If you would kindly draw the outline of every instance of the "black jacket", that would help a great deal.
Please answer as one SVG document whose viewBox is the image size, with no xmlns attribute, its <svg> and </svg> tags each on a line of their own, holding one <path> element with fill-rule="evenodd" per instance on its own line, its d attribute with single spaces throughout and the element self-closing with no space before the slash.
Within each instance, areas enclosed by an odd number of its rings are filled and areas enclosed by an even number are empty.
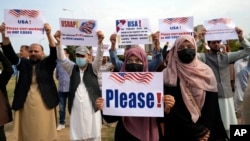
<svg viewBox="0 0 250 141">
<path fill-rule="evenodd" d="M 42 60 L 38 63 L 36 65 L 36 77 L 38 85 L 38 87 L 41 93 L 41 96 L 44 102 L 49 109 L 53 108 L 57 106 L 59 102 L 59 96 L 58 98 L 57 88 L 53 77 L 53 73 L 56 66 L 56 58 L 57 60 L 56 52 L 56 48 L 54 47 L 50 47 L 50 55 Z M 17 68 L 19 72 L 19 78 L 15 88 L 12 109 L 17 110 L 21 109 L 24 105 L 31 83 L 32 75 L 32 65 L 28 59 L 22 58 L 21 58 L 19 63 L 19 58 L 14 51 L 12 46 L 10 43 L 9 45 L 5 45 L 2 47 L 5 55 L 10 61 L 13 65 L 17 65 L 18 63 Z"/>
<path fill-rule="evenodd" d="M 95 105 L 95 102 L 98 97 L 101 97 L 101 91 L 99 87 L 97 77 L 94 73 L 92 68 L 92 64 L 89 63 L 84 73 L 84 74 L 83 78 L 82 78 L 87 90 L 93 106 L 96 112 L 98 110 Z M 73 107 L 73 102 L 75 95 L 75 93 L 79 85 L 81 80 L 80 75 L 80 71 L 78 66 L 76 65 L 74 65 L 71 76 L 70 77 L 70 94 L 68 100 L 68 107 L 69 113 L 71 113 L 72 105 Z"/>
<path fill-rule="evenodd" d="M 0 126 L 2 126 L 7 123 L 12 121 L 12 114 L 9 102 L 7 93 L 6 86 L 12 75 L 13 71 L 12 67 L 10 63 L 7 59 L 2 53 L 0 50 L 0 61 L 2 64 L 3 68 L 4 68 L 0 74 Z"/>
</svg>

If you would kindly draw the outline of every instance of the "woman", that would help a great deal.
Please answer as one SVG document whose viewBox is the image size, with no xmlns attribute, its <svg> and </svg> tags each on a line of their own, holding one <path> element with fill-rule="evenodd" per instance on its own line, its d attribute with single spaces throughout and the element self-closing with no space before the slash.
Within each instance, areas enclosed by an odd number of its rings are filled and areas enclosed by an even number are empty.
<svg viewBox="0 0 250 141">
<path fill-rule="evenodd" d="M 6 86 L 12 75 L 13 71 L 12 67 L 10 63 L 7 59 L 2 53 L 0 50 L 0 62 L 2 62 L 3 68 L 3 69 L 0 75 L 0 141 L 6 141 L 6 137 L 4 131 L 4 124 L 8 123 L 12 121 L 12 114 L 9 102 L 7 93 Z"/>
<path fill-rule="evenodd" d="M 104 114 L 104 119 L 108 122 L 113 122 L 118 121 L 115 131 L 115 141 L 158 141 L 159 139 L 159 131 L 158 129 L 159 127 L 157 123 L 157 118 L 153 117 L 115 117 L 105 116 Z M 147 56 L 145 52 L 141 47 L 137 46 L 128 50 L 125 54 L 125 58 L 124 63 L 121 68 L 121 72 L 146 72 L 148 71 L 148 67 Z M 165 107 L 165 113 L 168 113 L 173 105 L 174 105 L 174 99 L 171 95 L 167 95 L 162 99 L 164 99 Z M 96 104 L 98 108 L 99 107 L 103 105 L 101 98 L 99 102 L 98 100 Z"/>
<path fill-rule="evenodd" d="M 174 96 L 176 102 L 174 106 L 171 110 L 169 114 L 165 116 L 165 140 L 176 141 L 182 140 L 184 138 L 189 141 L 199 141 L 203 140 L 207 141 L 222 140 L 226 140 L 227 136 L 221 119 L 220 114 L 218 102 L 217 87 L 217 83 L 214 75 L 211 69 L 205 64 L 198 60 L 196 52 L 197 52 L 197 47 L 194 38 L 188 35 L 184 35 L 179 37 L 175 42 L 173 47 L 168 54 L 169 60 L 167 68 L 163 70 L 164 76 L 164 93 Z"/>
</svg>

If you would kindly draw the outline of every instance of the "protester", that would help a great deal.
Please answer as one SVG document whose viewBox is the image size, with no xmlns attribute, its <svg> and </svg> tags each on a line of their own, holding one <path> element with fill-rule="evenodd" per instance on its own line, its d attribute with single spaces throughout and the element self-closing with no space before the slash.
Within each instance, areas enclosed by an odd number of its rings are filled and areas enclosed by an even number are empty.
<svg viewBox="0 0 250 141">
<path fill-rule="evenodd" d="M 250 58 L 248 55 L 248 62 L 247 60 L 245 64 L 247 64 L 240 70 L 239 75 L 239 80 L 241 88 L 241 89 L 244 93 L 246 88 L 247 88 L 250 74 Z M 242 99 L 241 101 L 243 101 Z"/>
<path fill-rule="evenodd" d="M 155 49 L 154 47 L 153 52 L 153 60 L 148 63 L 148 67 L 149 71 L 156 71 L 159 66 L 161 63 L 163 59 L 162 60 L 162 55 L 160 46 L 159 37 L 159 32 L 155 32 L 157 33 L 152 34 L 152 37 Z M 121 68 L 123 64 L 123 61 L 119 60 L 118 56 L 117 58 L 116 45 L 116 40 L 117 36 L 116 34 L 112 34 L 110 37 L 111 45 L 111 49 L 109 50 L 110 56 L 111 61 L 114 66 L 116 70 L 120 71 Z M 126 51 L 131 48 L 127 48 L 125 51 L 126 53 Z"/>
<path fill-rule="evenodd" d="M 241 124 L 245 125 L 249 125 L 250 123 L 250 109 L 249 111 L 250 105 L 250 81 L 248 81 L 248 85 L 246 89 L 245 90 L 243 99 L 244 99 L 242 103 L 242 113 Z"/>
<path fill-rule="evenodd" d="M 12 121 L 12 113 L 8 97 L 8 92 L 7 94 L 6 86 L 12 75 L 13 71 L 12 67 L 9 61 L 3 54 L 1 50 L 0 51 L 0 62 L 2 63 L 3 69 L 0 74 L 0 141 L 6 141 L 6 136 L 4 130 L 4 124 L 6 124 Z"/>
<path fill-rule="evenodd" d="M 167 66 L 163 71 L 164 77 L 164 93 L 170 95 L 174 97 L 176 102 L 170 113 L 165 116 L 165 140 L 176 141 L 183 140 L 184 137 L 186 141 L 204 140 L 208 140 L 212 141 L 220 139 L 226 139 L 227 137 L 221 118 L 220 113 L 218 102 L 217 85 L 216 79 L 211 69 L 197 58 L 197 48 L 196 43 L 193 37 L 188 35 L 184 35 L 177 38 L 172 49 L 170 51 L 168 55 L 170 59 Z"/>
<path fill-rule="evenodd" d="M 118 121 L 115 131 L 115 141 L 140 141 L 138 140 L 145 141 L 158 141 L 159 139 L 159 134 L 160 134 L 158 129 L 157 118 L 155 117 L 136 117 L 114 116 L 109 116 L 103 115 L 105 120 L 108 122 L 114 122 Z M 125 62 L 122 66 L 120 71 L 123 72 L 146 72 L 148 71 L 148 67 L 147 56 L 145 52 L 141 47 L 137 46 L 138 47 L 132 47 L 126 52 L 125 57 Z M 162 99 L 164 99 L 165 107 L 165 113 L 169 113 L 175 102 L 173 97 L 168 95 L 167 95 Z M 97 106 L 102 108 L 103 106 L 103 99 L 99 99 L 96 103 Z"/>
<path fill-rule="evenodd" d="M 68 108 L 70 115 L 70 139 L 73 141 L 83 140 L 92 141 L 101 141 L 101 125 L 102 127 L 101 118 L 101 113 L 99 109 L 95 105 L 96 99 L 101 96 L 101 91 L 98 84 L 97 74 L 100 68 L 102 60 L 103 54 L 103 42 L 104 36 L 102 32 L 98 30 L 97 34 L 98 38 L 98 47 L 96 56 L 93 62 L 89 64 L 88 56 L 89 58 L 90 52 L 87 47 L 83 46 L 78 47 L 75 52 L 76 58 L 76 64 L 73 62 L 66 59 L 60 44 L 60 32 L 57 32 L 55 36 L 57 41 L 59 44 L 57 47 L 58 55 L 57 53 L 58 59 L 61 64 L 70 77 L 70 91 L 68 103 Z"/>
<path fill-rule="evenodd" d="M 199 55 L 199 59 L 201 60 L 209 66 L 213 71 L 217 80 L 218 87 L 219 103 L 222 120 L 225 128 L 229 136 L 230 132 L 230 125 L 237 124 L 237 118 L 236 118 L 234 105 L 233 94 L 231 84 L 229 67 L 230 63 L 234 62 L 249 55 L 250 51 L 250 44 L 243 36 L 243 32 L 240 28 L 236 27 L 235 29 L 238 35 L 239 40 L 241 44 L 244 49 L 236 52 L 220 52 L 220 49 L 223 45 L 220 44 L 221 40 L 207 41 L 208 45 L 211 49 L 209 53 L 200 53 Z"/>
<path fill-rule="evenodd" d="M 109 62 L 109 57 L 107 56 L 103 56 L 102 63 L 100 68 L 98 72 L 98 81 L 100 89 L 101 91 L 102 89 L 102 72 L 112 72 L 114 68 L 113 64 Z"/>
<path fill-rule="evenodd" d="M 16 65 L 18 70 L 20 73 L 19 78 L 14 91 L 14 97 L 12 105 L 12 109 L 15 110 L 14 115 L 14 136 L 15 134 L 18 141 L 28 141 L 41 140 L 48 141 L 57 140 L 55 108 L 58 104 L 59 100 L 57 92 L 57 88 L 55 82 L 53 78 L 53 73 L 56 66 L 56 49 L 54 40 L 51 34 L 51 28 L 49 24 L 44 24 L 44 28 L 48 39 L 50 48 L 50 52 L 49 56 L 44 58 L 43 48 L 40 44 L 34 43 L 30 45 L 29 50 L 29 59 L 24 58 L 19 58 L 16 54 L 14 50 L 8 37 L 5 37 L 5 24 L 3 23 L 0 28 L 2 34 L 3 42 L 3 52 L 13 65 Z"/>
<path fill-rule="evenodd" d="M 29 57 L 29 46 L 27 45 L 22 45 L 20 48 L 20 50 L 19 55 L 21 59 L 23 57 L 28 59 Z"/>
<path fill-rule="evenodd" d="M 234 64 L 235 80 L 235 86 L 234 99 L 234 103 L 236 115 L 237 119 L 238 117 L 238 122 L 241 116 L 241 113 L 239 108 L 240 108 L 241 105 L 243 100 L 244 92 L 241 87 L 240 81 L 242 81 L 242 79 L 240 75 L 241 70 L 245 67 L 247 66 L 248 62 L 248 57 L 249 56 L 245 57 L 236 61 Z M 245 80 L 249 79 L 247 78 L 249 77 L 244 77 Z M 247 81 L 246 84 L 247 86 Z"/>
<path fill-rule="evenodd" d="M 20 47 L 19 56 L 21 58 L 23 57 L 29 59 L 29 46 L 27 45 L 23 45 Z M 13 74 L 16 78 L 16 84 L 18 82 L 19 76 L 19 72 L 16 67 L 16 65 L 12 65 L 14 72 L 14 74 Z"/>
<path fill-rule="evenodd" d="M 62 63 L 57 63 L 56 70 L 56 77 L 58 81 L 58 86 L 59 104 L 59 123 L 57 127 L 57 130 L 61 130 L 65 128 L 65 124 L 66 108 L 66 102 L 69 95 L 69 87 L 70 77 L 66 71 L 64 69 L 61 64 Z M 66 48 L 64 48 L 64 53 L 67 59 L 71 58 L 70 57 L 70 53 L 68 49 Z"/>
<path fill-rule="evenodd" d="M 170 48 L 171 50 L 171 45 L 170 47 L 169 42 L 166 42 L 162 50 L 162 53 L 163 59 L 161 63 L 157 69 L 156 71 L 158 72 L 162 72 L 163 69 L 166 68 L 167 64 L 168 64 L 168 60 L 166 59 L 169 57 L 165 57 L 168 55 Z"/>
</svg>

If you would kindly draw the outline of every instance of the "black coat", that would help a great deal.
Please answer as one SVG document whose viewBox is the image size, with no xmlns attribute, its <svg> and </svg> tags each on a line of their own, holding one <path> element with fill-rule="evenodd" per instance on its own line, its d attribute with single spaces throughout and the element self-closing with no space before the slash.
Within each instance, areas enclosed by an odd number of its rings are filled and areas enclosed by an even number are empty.
<svg viewBox="0 0 250 141">
<path fill-rule="evenodd" d="M 0 75 L 0 126 L 1 126 L 7 123 L 12 121 L 12 114 L 9 102 L 7 93 L 6 86 L 12 75 L 13 71 L 12 67 L 10 63 L 7 59 L 2 53 L 0 50 L 0 62 L 1 62 L 4 69 L 2 71 Z"/>
<path fill-rule="evenodd" d="M 164 86 L 164 94 L 169 94 L 175 97 L 175 104 L 173 108 L 171 110 L 169 114 L 164 117 L 165 123 L 165 140 L 175 141 L 179 141 L 184 139 L 188 141 L 195 141 L 205 133 L 202 132 L 206 131 L 206 129 L 210 130 L 210 136 L 209 141 L 221 140 L 222 141 L 227 139 L 227 135 L 225 130 L 223 124 L 221 117 L 220 112 L 218 101 L 218 94 L 214 92 L 206 92 L 205 102 L 203 107 L 201 110 L 201 116 L 196 123 L 193 123 L 192 118 L 191 120 L 191 115 L 185 105 L 184 101 L 183 101 L 179 83 L 179 80 L 178 83 L 177 87 L 174 87 Z"/>
<path fill-rule="evenodd" d="M 55 67 L 56 67 L 56 61 L 57 57 L 56 52 L 56 48 L 54 47 L 50 47 L 50 55 L 42 60 L 38 63 L 36 65 L 35 71 L 39 90 L 40 90 L 43 101 L 49 109 L 56 107 L 58 105 L 59 101 L 57 90 L 53 76 Z M 31 83 L 32 75 L 32 65 L 29 59 L 21 58 L 19 63 L 19 58 L 14 51 L 12 46 L 10 43 L 9 45 L 5 45 L 2 47 L 5 55 L 10 61 L 13 65 L 17 65 L 18 63 L 17 68 L 19 72 L 19 78 L 15 88 L 12 109 L 17 110 L 21 109 L 24 105 Z"/>
</svg>

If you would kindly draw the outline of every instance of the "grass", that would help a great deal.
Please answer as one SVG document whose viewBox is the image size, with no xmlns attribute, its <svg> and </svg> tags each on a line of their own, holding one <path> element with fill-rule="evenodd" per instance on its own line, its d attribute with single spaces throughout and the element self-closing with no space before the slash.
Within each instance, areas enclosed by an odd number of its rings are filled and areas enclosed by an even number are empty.
<svg viewBox="0 0 250 141">
<path fill-rule="evenodd" d="M 102 141 L 114 141 L 114 133 L 115 127 L 109 127 L 104 125 L 102 129 Z M 15 77 L 12 77 L 9 81 L 7 85 L 8 96 L 9 98 L 10 103 L 12 103 L 14 94 L 14 90 L 16 82 L 16 81 Z M 58 137 L 59 137 L 58 141 L 65 140 L 65 138 L 68 138 L 69 134 L 69 132 L 68 131 L 63 134 L 61 133 L 59 133 Z M 66 120 L 69 120 L 69 115 L 66 115 Z M 60 139 L 61 136 L 64 139 Z M 66 122 L 70 123 L 67 121 L 66 121 Z M 56 83 L 57 85 L 57 80 Z M 63 135 L 65 134 L 66 134 L 67 135 Z M 57 108 L 58 110 L 58 107 Z"/>
</svg>

